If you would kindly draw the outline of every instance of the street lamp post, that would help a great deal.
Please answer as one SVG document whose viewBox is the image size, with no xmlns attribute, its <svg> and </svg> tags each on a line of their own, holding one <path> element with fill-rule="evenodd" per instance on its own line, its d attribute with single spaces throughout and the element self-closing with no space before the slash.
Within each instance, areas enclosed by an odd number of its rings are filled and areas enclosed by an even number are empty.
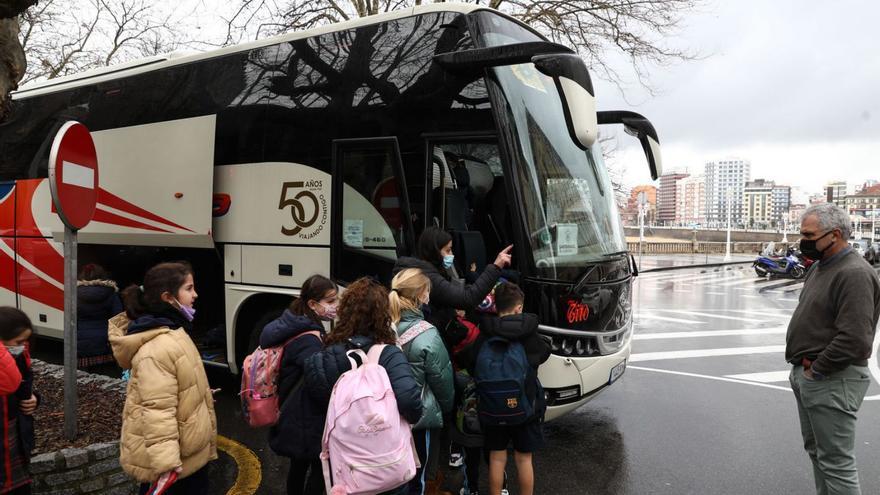
<svg viewBox="0 0 880 495">
<path fill-rule="evenodd" d="M 725 254 L 724 261 L 727 262 L 731 261 L 731 221 L 732 199 L 732 189 L 728 187 L 727 192 L 727 228 L 726 249 Z"/>
<path fill-rule="evenodd" d="M 648 207 L 647 202 L 647 198 L 645 192 L 640 192 L 638 195 L 638 207 L 639 229 L 639 270 L 641 270 L 642 262 L 641 264 L 644 239 L 644 222 Z"/>
<path fill-rule="evenodd" d="M 875 239 L 876 231 L 876 217 L 877 211 L 876 207 L 872 207 L 871 214 L 871 229 L 870 242 L 873 243 Z M 867 210 L 866 213 L 867 215 Z"/>
</svg>

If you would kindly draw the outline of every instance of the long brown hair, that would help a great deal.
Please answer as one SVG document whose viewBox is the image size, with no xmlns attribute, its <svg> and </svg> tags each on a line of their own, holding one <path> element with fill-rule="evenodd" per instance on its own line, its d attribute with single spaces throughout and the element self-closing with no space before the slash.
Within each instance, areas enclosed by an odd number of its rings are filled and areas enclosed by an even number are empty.
<svg viewBox="0 0 880 495">
<path fill-rule="evenodd" d="M 340 299 L 337 315 L 338 322 L 325 341 L 327 346 L 347 342 L 356 335 L 371 337 L 376 344 L 396 344 L 396 335 L 391 326 L 391 320 L 389 309 L 388 291 L 382 285 L 370 278 L 364 277 L 357 280 L 347 287 Z"/>
</svg>

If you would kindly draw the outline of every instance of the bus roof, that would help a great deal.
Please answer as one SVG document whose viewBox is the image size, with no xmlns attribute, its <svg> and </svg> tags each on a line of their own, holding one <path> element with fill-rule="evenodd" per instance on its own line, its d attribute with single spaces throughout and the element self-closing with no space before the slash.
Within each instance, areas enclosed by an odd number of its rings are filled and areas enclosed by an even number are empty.
<svg viewBox="0 0 880 495">
<path fill-rule="evenodd" d="M 350 20 L 301 31 L 296 31 L 258 40 L 232 45 L 215 50 L 200 52 L 174 52 L 106 67 L 102 67 L 67 76 L 31 83 L 12 93 L 13 99 L 22 99 L 65 90 L 89 84 L 93 84 L 156 70 L 176 65 L 184 64 L 296 40 L 377 23 L 434 12 L 451 12 L 468 13 L 478 10 L 489 10 L 478 5 L 452 2 L 438 2 Z"/>
</svg>

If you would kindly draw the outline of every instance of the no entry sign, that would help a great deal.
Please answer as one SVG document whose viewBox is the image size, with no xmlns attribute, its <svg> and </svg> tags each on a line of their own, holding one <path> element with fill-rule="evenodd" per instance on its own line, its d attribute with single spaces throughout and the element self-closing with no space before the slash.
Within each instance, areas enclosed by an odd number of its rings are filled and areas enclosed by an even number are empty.
<svg viewBox="0 0 880 495">
<path fill-rule="evenodd" d="M 60 129 L 54 139 L 49 159 L 49 178 L 52 201 L 65 227 L 64 247 L 64 429 L 66 438 L 71 441 L 77 436 L 77 312 L 77 231 L 88 225 L 95 213 L 99 183 L 98 164 L 95 146 L 88 129 L 78 122 L 68 121 Z"/>
<path fill-rule="evenodd" d="M 62 126 L 56 135 L 51 150 L 49 161 L 49 175 L 52 200 L 63 223 L 72 230 L 81 230 L 92 220 L 96 206 L 99 180 L 98 165 L 95 146 L 88 129 L 83 124 L 70 120 Z"/>
</svg>

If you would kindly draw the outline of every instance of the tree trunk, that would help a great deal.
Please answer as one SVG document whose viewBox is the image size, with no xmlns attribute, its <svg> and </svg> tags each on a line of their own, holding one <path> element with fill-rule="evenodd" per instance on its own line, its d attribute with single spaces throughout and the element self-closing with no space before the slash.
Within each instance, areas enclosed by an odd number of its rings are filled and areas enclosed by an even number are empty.
<svg viewBox="0 0 880 495">
<path fill-rule="evenodd" d="M 19 42 L 19 23 L 17 17 L 0 19 L 0 123 L 5 119 L 9 106 L 10 92 L 16 89 L 25 72 L 26 65 L 25 54 Z"/>
<path fill-rule="evenodd" d="M 18 16 L 28 8 L 36 3 L 36 0 L 0 0 L 0 123 L 5 119 L 9 106 L 9 93 L 18 88 L 18 83 L 24 75 L 26 67 L 25 54 L 19 40 L 20 30 Z"/>
</svg>

